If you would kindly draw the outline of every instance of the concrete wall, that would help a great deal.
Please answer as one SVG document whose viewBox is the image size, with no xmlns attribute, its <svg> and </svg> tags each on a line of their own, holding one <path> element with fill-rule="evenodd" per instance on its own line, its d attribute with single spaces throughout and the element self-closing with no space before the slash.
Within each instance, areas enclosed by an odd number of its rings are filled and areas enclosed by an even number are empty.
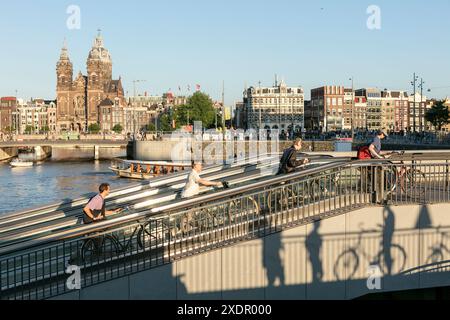
<svg viewBox="0 0 450 320">
<path fill-rule="evenodd" d="M 166 140 L 162 141 L 135 141 L 133 148 L 129 150 L 128 156 L 133 159 L 151 161 L 185 161 L 190 159 L 190 154 L 191 144 L 186 141 L 181 142 L 174 140 Z M 233 158 L 235 154 L 239 157 L 243 157 L 248 156 L 251 151 L 254 154 L 259 151 L 260 153 L 271 152 L 274 150 L 280 152 L 293 144 L 289 141 L 281 142 L 277 145 L 270 142 L 271 141 L 254 143 L 252 147 L 249 142 L 241 141 L 229 142 L 202 142 L 202 150 L 210 153 L 216 157 L 223 160 Z M 303 151 L 308 152 L 310 149 L 317 152 L 321 151 L 332 152 L 335 150 L 335 143 L 332 141 L 305 141 L 303 147 Z M 252 149 L 254 147 L 257 149 Z"/>
<path fill-rule="evenodd" d="M 264 238 L 238 244 L 181 260 L 174 263 L 66 294 L 57 299 L 264 299 L 350 299 L 372 293 L 450 285 L 449 272 L 419 273 L 412 275 L 397 275 L 401 271 L 429 263 L 433 248 L 441 244 L 450 249 L 450 241 L 443 234 L 450 231 L 450 204 L 438 204 L 426 206 L 405 206 L 373 207 L 360 210 L 268 236 Z M 381 290 L 368 290 L 367 284 L 369 265 L 377 263 L 378 257 L 391 263 L 378 262 L 382 266 L 391 265 L 391 275 L 386 273 L 381 279 Z M 443 250 L 438 260 L 450 260 L 450 252 Z"/>
<path fill-rule="evenodd" d="M 82 146 L 72 147 L 62 146 L 52 146 L 52 160 L 65 160 L 88 159 L 95 159 L 94 147 L 88 147 Z M 100 146 L 98 149 L 99 153 L 98 154 L 99 159 L 111 159 L 121 157 L 126 157 L 127 153 L 126 146 L 121 147 L 109 146 Z"/>
<path fill-rule="evenodd" d="M 9 159 L 18 155 L 18 148 L 16 147 L 2 147 L 4 148 L 0 148 L 0 161 L 8 160 Z"/>
</svg>

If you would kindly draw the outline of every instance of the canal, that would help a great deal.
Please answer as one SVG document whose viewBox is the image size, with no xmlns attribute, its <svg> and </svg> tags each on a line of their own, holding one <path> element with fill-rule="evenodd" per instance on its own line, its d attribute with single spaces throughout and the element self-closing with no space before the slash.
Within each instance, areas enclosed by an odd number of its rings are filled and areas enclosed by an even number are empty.
<svg viewBox="0 0 450 320">
<path fill-rule="evenodd" d="M 109 160 L 99 161 L 89 160 L 91 161 L 47 161 L 35 164 L 32 168 L 13 168 L 6 162 L 0 164 L 0 215 L 10 212 L 14 212 L 56 202 L 67 199 L 73 199 L 97 191 L 99 184 L 103 182 L 111 183 L 112 189 L 139 183 L 140 181 L 125 179 L 118 177 L 108 169 L 111 163 Z"/>
</svg>

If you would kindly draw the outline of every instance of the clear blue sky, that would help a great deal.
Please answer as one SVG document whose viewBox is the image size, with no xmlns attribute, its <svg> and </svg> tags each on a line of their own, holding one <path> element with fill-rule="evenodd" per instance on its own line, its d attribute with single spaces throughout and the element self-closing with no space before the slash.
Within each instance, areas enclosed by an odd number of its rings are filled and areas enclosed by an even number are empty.
<svg viewBox="0 0 450 320">
<path fill-rule="evenodd" d="M 148 81 L 138 86 L 140 92 L 147 91 L 152 94 L 160 94 L 171 88 L 176 92 L 180 84 L 185 92 L 187 83 L 194 87 L 197 82 L 213 99 L 219 99 L 223 80 L 225 80 L 226 102 L 230 103 L 241 98 L 244 85 L 257 85 L 259 79 L 264 86 L 273 84 L 275 73 L 284 78 L 288 85 L 303 85 L 308 99 L 310 89 L 325 84 L 342 84 L 350 86 L 349 76 L 355 75 L 355 87 L 369 86 L 393 89 L 408 89 L 414 71 L 425 79 L 427 87 L 450 86 L 450 0 L 421 1 L 415 0 L 322 0 L 316 1 L 284 0 L 270 1 L 238 0 L 216 1 L 212 0 L 128 1 L 103 0 L 87 1 L 22 0 L 12 1 L 3 0 L 1 4 L 0 96 L 14 95 L 16 88 L 22 98 L 36 97 L 55 98 L 55 66 L 64 38 L 67 38 L 70 55 L 76 73 L 80 70 L 85 71 L 86 58 L 98 28 L 102 28 L 105 44 L 112 56 L 114 77 L 121 75 L 126 90 L 132 93 L 132 79 L 144 79 Z M 70 30 L 66 27 L 67 7 L 73 4 L 79 5 L 81 12 L 81 30 Z M 368 15 L 365 10 L 373 3 L 381 8 L 381 30 L 369 30 L 366 26 Z M 432 96 L 440 98 L 450 94 L 450 88 L 433 90 Z"/>
</svg>

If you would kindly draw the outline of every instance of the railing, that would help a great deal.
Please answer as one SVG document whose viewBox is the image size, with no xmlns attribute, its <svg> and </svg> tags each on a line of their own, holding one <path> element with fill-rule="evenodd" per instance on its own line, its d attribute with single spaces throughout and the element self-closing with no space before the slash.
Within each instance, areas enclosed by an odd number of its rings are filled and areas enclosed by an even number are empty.
<svg viewBox="0 0 450 320">
<path fill-rule="evenodd" d="M 80 227 L 75 230 L 63 231 L 36 242 L 33 247 L 14 252 L 4 252 L 0 257 L 1 299 L 42 299 L 70 291 L 65 284 L 68 276 L 65 272 L 68 265 L 77 265 L 81 271 L 81 288 L 165 264 L 190 255 L 228 245 L 234 242 L 257 238 L 289 228 L 310 223 L 316 220 L 338 215 L 355 209 L 387 202 L 399 204 L 410 203 L 450 202 L 449 154 L 434 155 L 420 158 L 440 160 L 441 163 L 418 163 L 418 155 L 405 156 L 398 160 L 359 161 L 343 164 L 328 164 L 318 168 L 272 178 L 245 186 L 191 199 L 179 201 L 147 211 L 133 213 L 118 219 Z"/>
</svg>

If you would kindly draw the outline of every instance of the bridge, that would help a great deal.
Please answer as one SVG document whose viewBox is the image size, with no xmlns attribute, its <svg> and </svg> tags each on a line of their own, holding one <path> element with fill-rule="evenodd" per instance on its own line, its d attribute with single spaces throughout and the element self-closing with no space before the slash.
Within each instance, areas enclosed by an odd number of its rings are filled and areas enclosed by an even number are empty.
<svg viewBox="0 0 450 320">
<path fill-rule="evenodd" d="M 200 195 L 191 199 L 179 199 L 178 194 L 188 173 L 181 172 L 112 192 L 107 202 L 108 207 L 131 206 L 126 213 L 92 225 L 80 225 L 81 209 L 89 197 L 82 198 L 15 213 L 0 217 L 0 298 L 5 299 L 321 299 L 353 299 L 367 294 L 450 285 L 450 244 L 447 236 L 450 228 L 450 152 L 401 154 L 388 160 L 355 161 L 349 158 L 314 157 L 310 166 L 289 175 L 275 176 L 278 158 L 250 159 L 242 163 L 207 167 L 203 174 L 207 179 L 229 181 L 232 188 L 225 190 L 204 189 Z"/>
<path fill-rule="evenodd" d="M 63 150 L 84 148 L 82 149 L 91 149 L 93 153 L 93 158 L 97 160 L 100 158 L 100 150 L 107 148 L 119 148 L 123 149 L 127 147 L 129 141 L 125 140 L 91 140 L 87 139 L 83 140 L 49 140 L 42 139 L 38 140 L 34 140 L 12 141 L 0 142 L 0 161 L 9 159 L 18 155 L 18 148 L 23 147 L 33 148 L 37 160 L 41 160 L 50 156 L 53 149 L 59 149 Z"/>
</svg>

